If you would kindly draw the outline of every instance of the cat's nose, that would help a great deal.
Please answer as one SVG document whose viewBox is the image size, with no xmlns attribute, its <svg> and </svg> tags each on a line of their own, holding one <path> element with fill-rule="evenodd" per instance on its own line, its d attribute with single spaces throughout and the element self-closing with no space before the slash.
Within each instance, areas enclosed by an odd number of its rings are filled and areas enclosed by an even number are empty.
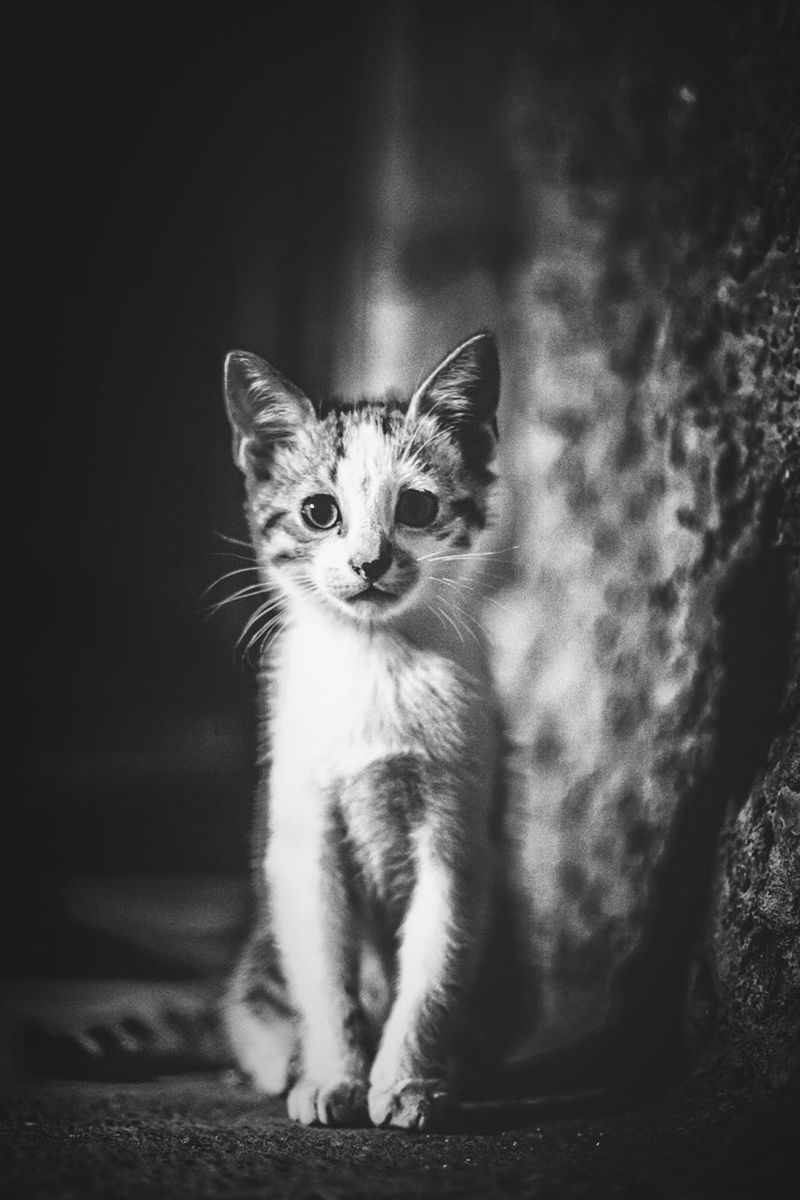
<svg viewBox="0 0 800 1200">
<path fill-rule="evenodd" d="M 369 583 L 373 583 L 386 573 L 392 562 L 392 553 L 389 544 L 381 545 L 378 557 L 368 561 L 360 561 L 356 558 L 350 559 L 350 565 L 357 574 Z"/>
</svg>

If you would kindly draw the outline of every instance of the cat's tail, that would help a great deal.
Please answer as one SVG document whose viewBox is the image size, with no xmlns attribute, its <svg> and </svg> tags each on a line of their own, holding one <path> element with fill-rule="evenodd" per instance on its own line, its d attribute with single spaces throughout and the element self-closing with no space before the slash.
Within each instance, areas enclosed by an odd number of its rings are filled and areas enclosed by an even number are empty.
<svg viewBox="0 0 800 1200">
<path fill-rule="evenodd" d="M 151 1080 L 165 1074 L 225 1069 L 231 1064 L 230 1052 L 221 1024 L 218 1000 L 219 985 L 194 981 L 179 982 L 144 980 L 46 980 L 8 981 L 0 995 L 0 1076 L 10 1079 L 64 1079 L 111 1082 L 135 1082 Z"/>
</svg>

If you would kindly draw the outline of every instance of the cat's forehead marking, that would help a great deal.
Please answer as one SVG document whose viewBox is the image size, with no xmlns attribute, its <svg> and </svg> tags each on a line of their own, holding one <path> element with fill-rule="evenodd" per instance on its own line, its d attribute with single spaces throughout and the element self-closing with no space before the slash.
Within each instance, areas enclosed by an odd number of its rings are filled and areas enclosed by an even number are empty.
<svg viewBox="0 0 800 1200">
<path fill-rule="evenodd" d="M 398 454 L 398 441 L 385 433 L 379 412 L 358 413 L 347 425 L 344 434 L 341 454 L 337 467 L 337 484 L 344 493 L 375 498 L 385 487 L 387 481 L 394 472 Z"/>
</svg>

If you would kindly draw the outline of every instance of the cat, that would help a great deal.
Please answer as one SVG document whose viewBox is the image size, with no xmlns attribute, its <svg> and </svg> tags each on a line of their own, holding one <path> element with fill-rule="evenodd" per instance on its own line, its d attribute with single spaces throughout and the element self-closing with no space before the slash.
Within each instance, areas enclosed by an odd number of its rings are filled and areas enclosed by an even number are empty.
<svg viewBox="0 0 800 1200">
<path fill-rule="evenodd" d="M 263 623 L 274 626 L 260 681 L 264 744 L 256 852 L 257 918 L 224 1003 L 224 1023 L 239 1066 L 261 1091 L 287 1095 L 288 1116 L 304 1124 L 389 1126 L 426 1130 L 446 1124 L 459 1082 L 482 1056 L 497 1054 L 509 1026 L 487 1000 L 506 970 L 502 878 L 502 758 L 499 722 L 483 640 L 467 607 L 476 587 L 469 569 L 482 560 L 475 547 L 495 508 L 499 359 L 494 335 L 479 331 L 452 350 L 410 396 L 315 403 L 259 356 L 236 350 L 226 356 L 224 389 L 236 463 L 245 475 L 247 517 L 264 592 Z"/>
</svg>

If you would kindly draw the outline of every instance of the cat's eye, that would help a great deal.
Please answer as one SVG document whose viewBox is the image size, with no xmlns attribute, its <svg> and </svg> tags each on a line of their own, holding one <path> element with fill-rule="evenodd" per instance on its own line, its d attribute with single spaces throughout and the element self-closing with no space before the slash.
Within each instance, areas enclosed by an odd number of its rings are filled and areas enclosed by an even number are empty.
<svg viewBox="0 0 800 1200">
<path fill-rule="evenodd" d="M 304 521 L 309 527 L 319 530 L 328 530 L 333 528 L 340 519 L 339 509 L 333 497 L 326 494 L 315 494 L 304 500 L 301 506 L 301 514 Z"/>
<path fill-rule="evenodd" d="M 414 528 L 421 528 L 431 523 L 435 518 L 438 511 L 438 500 L 434 494 L 426 490 L 408 489 L 401 492 L 397 502 L 395 513 L 396 520 L 402 524 Z"/>
</svg>

